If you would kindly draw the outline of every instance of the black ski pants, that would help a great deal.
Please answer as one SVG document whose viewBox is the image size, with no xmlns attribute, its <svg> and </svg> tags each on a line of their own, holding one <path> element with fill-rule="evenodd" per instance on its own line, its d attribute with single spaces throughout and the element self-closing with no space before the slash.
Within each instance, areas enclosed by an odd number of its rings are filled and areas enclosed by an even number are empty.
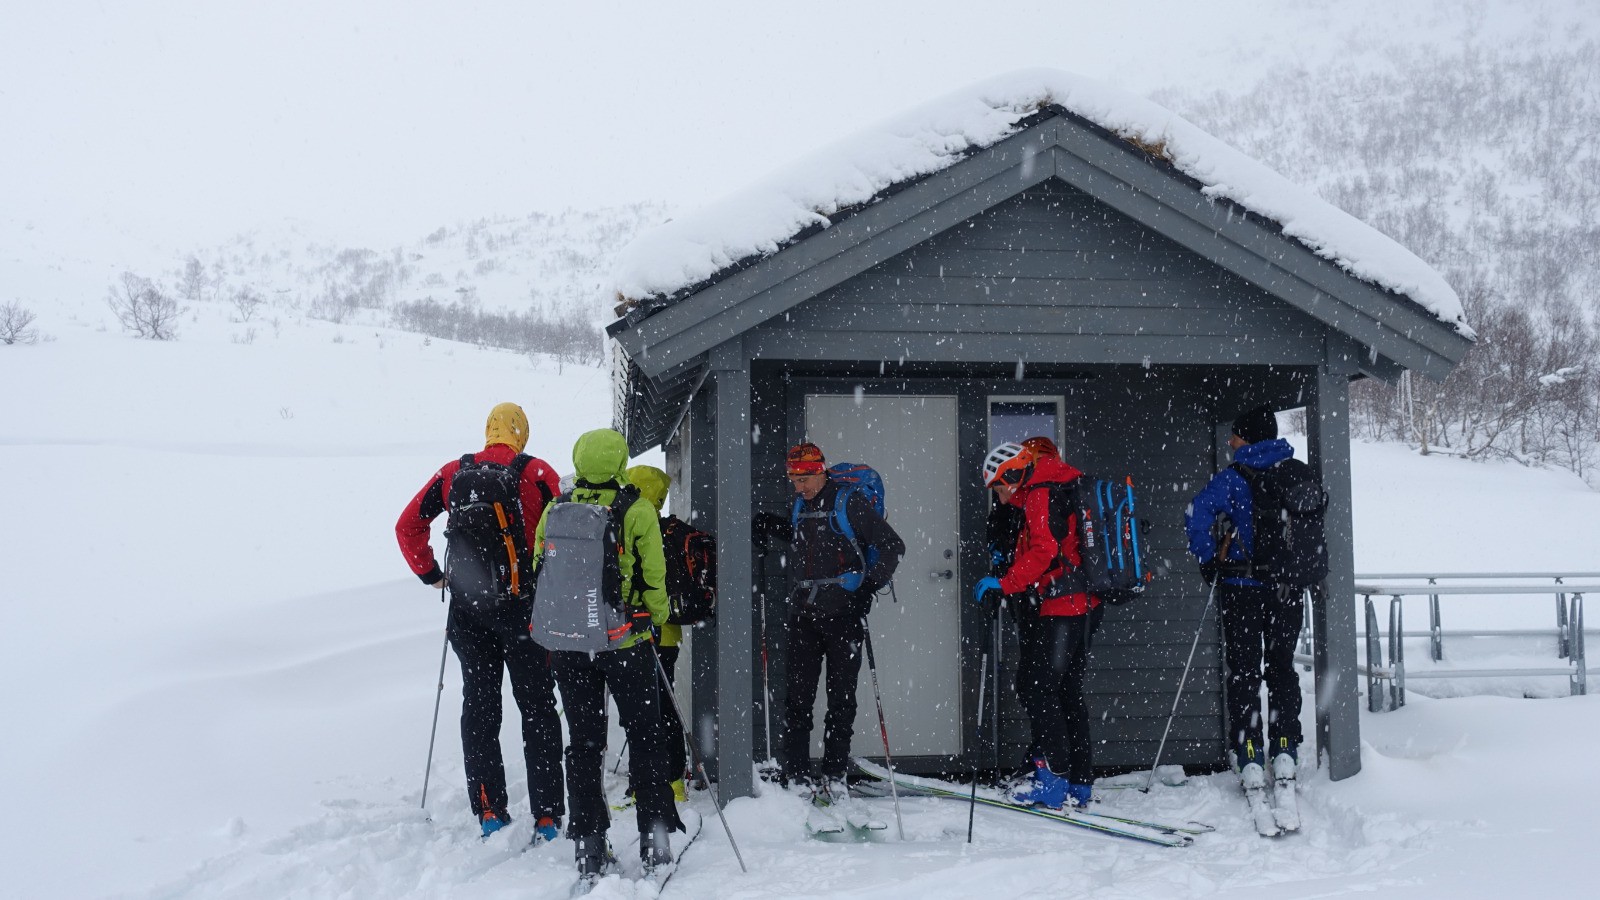
<svg viewBox="0 0 1600 900">
<path fill-rule="evenodd" d="M 662 694 L 662 703 L 666 745 L 667 777 L 669 782 L 683 778 L 688 769 L 688 763 L 683 728 L 674 703 L 666 691 L 675 689 L 675 667 L 679 654 L 679 647 L 658 647 L 658 653 L 665 675 L 665 687 Z"/>
<path fill-rule="evenodd" d="M 630 748 L 630 771 L 635 791 L 637 827 L 642 832 L 682 830 L 666 774 L 663 750 L 664 718 L 654 646 L 646 641 L 631 647 L 593 653 L 559 650 L 551 654 L 568 724 L 567 779 L 571 817 L 567 832 L 573 838 L 601 835 L 609 828 L 610 818 L 602 781 L 607 727 L 606 690 L 616 705 Z"/>
<path fill-rule="evenodd" d="M 789 619 L 787 634 L 787 686 L 783 765 L 786 778 L 802 779 L 811 777 L 810 743 L 818 681 L 826 662 L 826 712 L 824 720 L 822 776 L 839 779 L 847 773 L 857 708 L 856 693 L 862 657 L 863 620 L 855 616 L 816 617 L 800 614 Z"/>
<path fill-rule="evenodd" d="M 683 732 L 675 705 L 667 692 L 675 687 L 675 667 L 680 647 L 657 647 L 657 653 L 661 662 L 665 677 L 659 681 L 661 694 L 660 698 L 664 725 L 663 735 L 665 760 L 665 774 L 669 783 L 684 777 L 687 767 L 687 757 Z M 633 777 L 633 766 L 630 761 L 628 794 L 634 794 Z"/>
<path fill-rule="evenodd" d="M 1093 764 L 1088 707 L 1083 693 L 1091 640 L 1103 614 L 1103 605 L 1086 615 L 1019 617 L 1020 656 L 1015 688 L 1030 720 L 1035 748 L 1043 755 L 1052 771 L 1079 785 L 1093 782 Z"/>
<path fill-rule="evenodd" d="M 1228 671 L 1227 686 L 1228 718 L 1235 749 L 1247 742 L 1265 750 L 1260 692 L 1263 676 L 1267 686 L 1269 735 L 1275 748 L 1281 740 L 1296 748 L 1302 740 L 1300 716 L 1302 702 L 1298 674 L 1292 661 L 1303 619 L 1304 591 L 1260 585 L 1237 585 L 1224 583 L 1217 586 L 1225 643 L 1225 655 Z"/>
<path fill-rule="evenodd" d="M 500 741 L 503 705 L 503 673 L 509 671 L 513 695 L 521 717 L 530 806 L 534 817 L 562 817 L 564 808 L 560 721 L 556 709 L 549 653 L 529 636 L 527 629 L 504 623 L 486 624 L 472 614 L 454 607 L 449 615 L 447 636 L 461 666 L 463 689 L 460 726 L 469 801 L 475 817 L 481 818 L 486 809 L 508 823 L 508 794 Z"/>
</svg>

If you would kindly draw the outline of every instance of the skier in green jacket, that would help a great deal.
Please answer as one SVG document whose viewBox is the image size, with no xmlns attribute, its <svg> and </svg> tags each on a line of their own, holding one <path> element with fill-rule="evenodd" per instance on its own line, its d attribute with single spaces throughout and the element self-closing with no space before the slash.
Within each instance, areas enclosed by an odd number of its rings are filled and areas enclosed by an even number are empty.
<svg viewBox="0 0 1600 900">
<path fill-rule="evenodd" d="M 623 473 L 628 460 L 626 440 L 618 432 L 604 428 L 582 434 L 572 450 L 577 479 L 572 491 L 558 500 L 606 506 L 624 507 L 618 552 L 621 572 L 637 572 L 639 581 L 624 594 L 637 626 L 616 648 L 600 652 L 552 651 L 552 663 L 568 724 L 566 759 L 570 837 L 575 841 L 579 875 L 594 878 L 605 871 L 612 858 L 605 839 L 610 814 L 602 788 L 603 757 L 606 741 L 606 690 L 617 706 L 630 748 L 641 856 L 647 873 L 672 862 L 667 834 L 684 829 L 676 810 L 666 768 L 666 698 L 659 689 L 656 655 L 649 626 L 664 624 L 669 614 L 662 543 L 656 509 L 648 502 L 637 502 L 637 489 L 629 485 Z M 536 534 L 535 570 L 543 559 L 545 527 L 553 504 L 547 507 Z"/>
</svg>

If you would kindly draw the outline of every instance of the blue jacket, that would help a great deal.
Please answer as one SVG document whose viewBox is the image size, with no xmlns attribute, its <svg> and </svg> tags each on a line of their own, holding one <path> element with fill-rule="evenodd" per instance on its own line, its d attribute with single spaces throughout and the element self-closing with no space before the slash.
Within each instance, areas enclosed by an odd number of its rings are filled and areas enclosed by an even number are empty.
<svg viewBox="0 0 1600 900">
<path fill-rule="evenodd" d="M 1253 549 L 1253 508 L 1250 487 L 1243 477 L 1230 467 L 1217 473 L 1200 493 L 1193 498 L 1185 515 L 1189 551 L 1201 564 L 1212 560 L 1218 550 L 1210 529 L 1219 516 L 1225 516 L 1239 534 L 1229 548 L 1228 561 L 1241 562 L 1248 560 Z M 1279 438 L 1242 446 L 1234 452 L 1234 461 L 1254 469 L 1264 469 L 1293 456 L 1293 448 L 1286 440 Z M 1261 582 L 1243 576 L 1224 579 L 1228 584 L 1257 585 Z"/>
</svg>

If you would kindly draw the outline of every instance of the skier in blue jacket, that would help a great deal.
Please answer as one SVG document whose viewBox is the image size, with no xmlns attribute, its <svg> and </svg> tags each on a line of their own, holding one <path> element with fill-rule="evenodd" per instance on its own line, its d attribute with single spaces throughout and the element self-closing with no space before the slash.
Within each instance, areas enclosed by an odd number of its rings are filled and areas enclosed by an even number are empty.
<svg viewBox="0 0 1600 900">
<path fill-rule="evenodd" d="M 1224 633 L 1228 677 L 1226 693 L 1231 740 L 1230 761 L 1247 786 L 1265 783 L 1265 767 L 1270 758 L 1276 778 L 1293 778 L 1302 731 L 1300 726 L 1301 694 L 1293 657 L 1303 617 L 1304 591 L 1288 589 L 1251 577 L 1250 561 L 1255 544 L 1252 491 L 1244 476 L 1230 466 L 1217 473 L 1192 501 L 1185 517 L 1189 551 L 1200 562 L 1202 573 L 1215 587 Z M 1234 420 L 1229 444 L 1236 464 L 1262 471 L 1294 455 L 1292 445 L 1277 436 L 1276 416 L 1269 407 L 1259 406 L 1244 413 Z M 1264 674 L 1267 687 L 1270 744 L 1264 744 L 1260 690 Z"/>
</svg>

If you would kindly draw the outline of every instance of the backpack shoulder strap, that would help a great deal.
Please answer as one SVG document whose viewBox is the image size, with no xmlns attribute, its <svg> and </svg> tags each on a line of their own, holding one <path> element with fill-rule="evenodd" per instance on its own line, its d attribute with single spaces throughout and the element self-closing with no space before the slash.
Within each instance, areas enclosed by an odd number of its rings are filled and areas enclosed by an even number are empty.
<svg viewBox="0 0 1600 900">
<path fill-rule="evenodd" d="M 472 453 L 467 453 L 460 458 L 459 463 L 459 467 L 463 468 L 476 465 L 476 454 Z"/>
<path fill-rule="evenodd" d="M 516 480 L 519 484 L 524 476 L 526 468 L 530 465 L 534 458 L 527 454 L 519 453 L 513 460 L 510 466 L 514 474 Z M 542 478 L 536 478 L 535 483 L 541 499 L 541 507 L 549 505 L 553 497 L 551 490 Z"/>
<path fill-rule="evenodd" d="M 848 512 L 848 506 L 849 500 L 860 492 L 855 484 L 849 483 L 840 483 L 836 490 L 836 497 L 833 512 L 834 527 L 852 546 L 856 546 L 858 555 L 860 551 L 854 529 L 849 519 Z"/>
</svg>

